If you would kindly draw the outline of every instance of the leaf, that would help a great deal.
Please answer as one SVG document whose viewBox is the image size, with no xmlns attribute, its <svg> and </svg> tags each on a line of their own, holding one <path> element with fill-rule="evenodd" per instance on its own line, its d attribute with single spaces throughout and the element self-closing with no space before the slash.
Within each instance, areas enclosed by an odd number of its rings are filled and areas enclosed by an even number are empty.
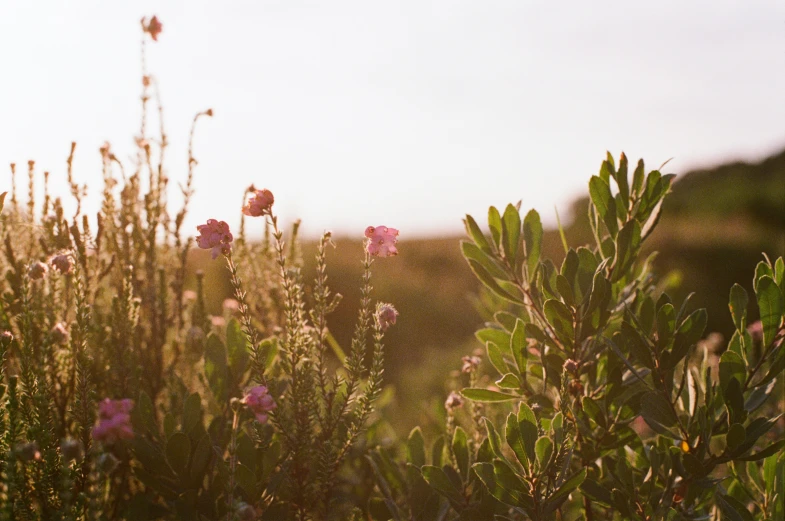
<svg viewBox="0 0 785 521">
<path fill-rule="evenodd" d="M 462 503 L 463 499 L 461 493 L 447 476 L 442 468 L 426 465 L 421 468 L 422 475 L 426 482 L 434 489 L 449 500 L 451 504 L 456 507 Z"/>
<path fill-rule="evenodd" d="M 633 176 L 633 180 L 631 189 L 633 195 L 639 195 L 643 185 L 645 173 L 645 168 L 643 159 L 639 159 L 635 170 Z"/>
<path fill-rule="evenodd" d="M 543 311 L 548 322 L 553 328 L 562 341 L 571 345 L 573 340 L 574 334 L 573 316 L 569 308 L 559 301 L 555 299 L 548 299 L 543 306 Z"/>
<path fill-rule="evenodd" d="M 510 413 L 507 418 L 505 432 L 506 441 L 520 463 L 525 469 L 529 468 L 530 462 L 534 457 L 534 452 L 527 452 L 522 433 L 515 413 Z"/>
<path fill-rule="evenodd" d="M 744 427 L 739 423 L 733 423 L 729 428 L 726 437 L 726 442 L 729 449 L 733 451 L 744 443 L 746 439 L 746 432 Z"/>
<path fill-rule="evenodd" d="M 738 284 L 734 284 L 730 291 L 729 308 L 737 331 L 745 330 L 746 324 L 747 311 L 749 300 L 746 290 Z"/>
<path fill-rule="evenodd" d="M 548 500 L 549 503 L 557 503 L 561 500 L 566 498 L 570 493 L 576 489 L 582 484 L 586 477 L 587 472 L 586 468 L 583 468 L 571 476 L 564 482 Z"/>
<path fill-rule="evenodd" d="M 227 378 L 227 355 L 226 348 L 218 336 L 214 334 L 210 334 L 207 339 L 204 356 L 205 361 L 204 370 L 211 390 L 216 399 L 219 403 L 223 403 L 228 399 Z"/>
<path fill-rule="evenodd" d="M 764 449 L 756 453 L 746 456 L 738 458 L 736 459 L 743 461 L 757 461 L 771 456 L 779 452 L 782 447 L 785 446 L 785 440 L 780 440 L 775 443 Z"/>
<path fill-rule="evenodd" d="M 158 435 L 158 429 L 156 424 L 156 420 L 154 406 L 149 396 L 145 391 L 141 391 L 140 394 L 137 408 L 145 428 L 151 435 L 156 436 Z"/>
<path fill-rule="evenodd" d="M 541 254 L 542 249 L 543 227 L 538 213 L 532 209 L 527 214 L 524 219 L 523 228 L 524 241 L 526 249 L 528 274 L 529 274 L 529 281 L 533 280 L 536 274 Z"/>
<path fill-rule="evenodd" d="M 745 382 L 746 370 L 746 366 L 742 358 L 736 353 L 732 351 L 727 351 L 721 355 L 719 367 L 720 387 L 724 393 L 727 389 L 731 378 L 735 378 L 739 384 L 743 384 Z"/>
<path fill-rule="evenodd" d="M 515 360 L 517 369 L 522 377 L 525 378 L 526 372 L 528 350 L 528 344 L 526 339 L 525 324 L 521 319 L 516 319 L 515 327 L 510 338 L 510 347 Z"/>
<path fill-rule="evenodd" d="M 501 243 L 502 225 L 501 216 L 497 208 L 490 206 L 488 213 L 488 221 L 491 234 L 494 243 L 499 250 L 502 250 Z"/>
<path fill-rule="evenodd" d="M 211 458 L 213 451 L 209 435 L 205 434 L 199 441 L 196 446 L 191 462 L 190 471 L 190 477 L 192 482 L 201 484 L 206 470 Z"/>
<path fill-rule="evenodd" d="M 484 252 L 491 255 L 493 251 L 485 236 L 475 220 L 472 216 L 467 214 L 464 222 L 467 233 L 477 246 Z"/>
<path fill-rule="evenodd" d="M 611 282 L 615 282 L 621 279 L 628 271 L 633 264 L 638 255 L 641 243 L 641 228 L 637 221 L 633 220 L 626 223 L 619 232 L 616 239 L 616 252 L 612 266 L 613 272 Z"/>
<path fill-rule="evenodd" d="M 492 452 L 495 456 L 500 458 L 503 457 L 503 452 L 501 444 L 501 438 L 492 422 L 488 418 L 484 418 L 487 434 L 487 438 Z"/>
<path fill-rule="evenodd" d="M 182 424 L 183 432 L 188 433 L 201 421 L 201 399 L 199 393 L 193 393 L 184 401 Z"/>
<path fill-rule="evenodd" d="M 618 232 L 618 226 L 615 202 L 608 183 L 599 177 L 593 176 L 590 181 L 589 188 L 591 200 L 596 209 L 609 231 L 611 236 L 615 237 Z"/>
<path fill-rule="evenodd" d="M 422 467 L 425 463 L 425 454 L 424 439 L 420 428 L 419 426 L 412 429 L 408 438 L 406 447 L 407 455 L 407 461 L 417 467 Z"/>
<path fill-rule="evenodd" d="M 226 333 L 227 337 L 227 349 L 229 365 L 234 377 L 239 380 L 241 376 L 246 370 L 249 358 L 248 344 L 246 336 L 242 329 L 238 319 L 232 318 L 227 325 Z"/>
<path fill-rule="evenodd" d="M 477 278 L 489 289 L 501 297 L 513 303 L 520 304 L 522 301 L 503 289 L 481 264 L 473 259 L 467 259 L 471 269 Z"/>
<path fill-rule="evenodd" d="M 512 373 L 506 373 L 502 378 L 498 379 L 495 383 L 498 387 L 505 389 L 518 389 L 521 387 L 521 383 L 517 376 Z"/>
<path fill-rule="evenodd" d="M 512 267 L 516 266 L 516 261 L 520 239 L 521 229 L 521 220 L 517 209 L 512 204 L 508 204 L 502 218 L 502 243 L 505 256 Z"/>
<path fill-rule="evenodd" d="M 630 193 L 628 181 L 628 161 L 626 155 L 622 152 L 617 173 L 615 177 L 616 182 L 619 189 L 619 193 L 625 209 L 629 206 Z"/>
<path fill-rule="evenodd" d="M 505 460 L 500 459 L 496 459 L 492 462 L 496 484 L 502 488 L 512 499 L 511 506 L 522 507 L 526 507 L 533 506 L 533 501 L 526 491 L 527 487 L 515 471 Z"/>
<path fill-rule="evenodd" d="M 760 278 L 757 283 L 756 293 L 763 330 L 763 343 L 764 347 L 770 346 L 778 331 L 785 312 L 785 305 L 782 292 L 772 277 L 767 275 Z"/>
<path fill-rule="evenodd" d="M 169 464 L 178 474 L 182 475 L 185 473 L 190 458 L 191 446 L 190 440 L 187 435 L 181 432 L 176 432 L 169 439 L 166 446 L 166 457 Z"/>
<path fill-rule="evenodd" d="M 538 439 L 535 445 L 535 452 L 538 464 L 540 469 L 545 469 L 549 462 L 553 452 L 553 442 L 548 437 L 544 436 Z"/>
<path fill-rule="evenodd" d="M 673 435 L 671 428 L 676 426 L 677 422 L 676 416 L 668 401 L 660 392 L 650 391 L 644 394 L 641 398 L 641 415 L 649 426 L 656 431 L 665 434 L 665 433 Z M 664 428 L 665 432 L 662 432 Z"/>
<path fill-rule="evenodd" d="M 754 518 L 745 505 L 738 500 L 728 495 L 722 495 L 718 494 L 715 496 L 717 504 L 721 511 L 723 516 L 723 520 L 727 519 L 730 521 L 754 521 Z"/>
<path fill-rule="evenodd" d="M 469 460 L 469 452 L 467 436 L 464 430 L 460 426 L 456 427 L 452 442 L 452 450 L 456 460 L 460 473 L 464 480 L 468 480 Z"/>
<path fill-rule="evenodd" d="M 521 402 L 517 418 L 522 438 L 527 455 L 531 458 L 535 453 L 534 451 L 536 442 L 538 437 L 538 423 L 535 415 L 531 408 L 525 403 Z"/>
<path fill-rule="evenodd" d="M 487 389 L 477 388 L 466 388 L 461 391 L 461 394 L 468 399 L 479 402 L 498 402 L 516 400 L 520 400 L 519 396 L 499 392 Z"/>
<path fill-rule="evenodd" d="M 504 360 L 503 354 L 499 348 L 495 343 L 491 342 L 486 342 L 486 349 L 489 360 L 499 374 L 504 375 L 507 371 L 507 365 Z"/>
<path fill-rule="evenodd" d="M 467 241 L 461 241 L 461 247 L 462 253 L 467 262 L 471 259 L 477 262 L 485 268 L 491 276 L 497 279 L 503 279 L 507 277 L 507 274 L 496 259 L 492 255 L 485 252 L 478 247 L 474 243 Z"/>
</svg>

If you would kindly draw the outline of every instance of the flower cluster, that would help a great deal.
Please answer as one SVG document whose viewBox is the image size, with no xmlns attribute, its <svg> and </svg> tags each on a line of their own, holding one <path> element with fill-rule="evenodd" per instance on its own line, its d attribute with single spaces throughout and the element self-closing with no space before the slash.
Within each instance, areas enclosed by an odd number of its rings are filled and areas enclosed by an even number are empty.
<svg viewBox="0 0 785 521">
<path fill-rule="evenodd" d="M 231 251 L 231 245 L 233 238 L 228 225 L 225 221 L 218 221 L 214 219 L 208 219 L 207 223 L 202 225 L 197 225 L 197 230 L 200 234 L 196 239 L 199 248 L 212 250 L 212 258 L 214 259 L 220 254 L 228 255 Z"/>
<path fill-rule="evenodd" d="M 369 226 L 365 231 L 365 235 L 368 239 L 366 245 L 366 249 L 369 255 L 383 257 L 394 256 L 398 254 L 396 246 L 399 231 L 394 228 L 389 228 L 386 226 L 376 226 L 378 227 Z"/>
<path fill-rule="evenodd" d="M 274 194 L 268 189 L 256 190 L 251 186 L 250 190 L 252 194 L 242 209 L 242 213 L 247 216 L 256 217 L 271 214 L 272 206 L 274 202 Z"/>
<path fill-rule="evenodd" d="M 376 319 L 382 331 L 386 331 L 390 325 L 395 325 L 398 314 L 397 310 L 390 304 L 385 303 L 381 303 L 377 306 Z"/>
<path fill-rule="evenodd" d="M 123 439 L 132 439 L 134 435 L 131 425 L 130 418 L 130 412 L 133 408 L 133 401 L 129 399 L 113 400 L 106 398 L 99 405 L 99 419 L 98 423 L 93 430 L 93 438 L 98 441 L 102 441 L 106 443 L 113 443 L 118 440 Z"/>
<path fill-rule="evenodd" d="M 463 356 L 462 359 L 462 373 L 472 373 L 477 370 L 482 359 L 477 356 Z"/>
<path fill-rule="evenodd" d="M 73 272 L 73 262 L 70 253 L 62 253 L 53 256 L 50 261 L 50 263 L 56 271 L 63 275 L 69 274 Z"/>
<path fill-rule="evenodd" d="M 157 37 L 162 31 L 162 23 L 158 20 L 157 16 L 153 16 L 148 22 L 146 18 L 142 18 L 141 22 L 142 26 L 144 32 L 148 33 L 154 41 L 157 41 Z"/>
<path fill-rule="evenodd" d="M 248 390 L 246 394 L 242 400 L 242 404 L 246 405 L 254 414 L 258 423 L 266 423 L 268 419 L 268 413 L 275 409 L 277 406 L 271 395 L 269 395 L 267 387 L 263 385 L 259 385 Z"/>
</svg>

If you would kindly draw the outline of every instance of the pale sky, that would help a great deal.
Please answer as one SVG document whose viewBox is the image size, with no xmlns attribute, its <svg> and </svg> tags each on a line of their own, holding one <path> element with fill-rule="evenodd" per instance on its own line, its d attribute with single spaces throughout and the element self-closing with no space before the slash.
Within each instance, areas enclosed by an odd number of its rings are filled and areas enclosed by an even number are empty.
<svg viewBox="0 0 785 521">
<path fill-rule="evenodd" d="M 196 192 L 187 226 L 191 228 L 211 217 L 237 224 L 243 189 L 251 183 L 273 190 L 278 211 L 286 219 L 302 217 L 304 230 L 311 235 L 326 229 L 360 236 L 367 225 L 388 225 L 401 229 L 401 238 L 461 232 L 464 213 L 484 216 L 488 206 L 523 200 L 523 207 L 537 207 L 547 223 L 554 223 L 554 204 L 564 216 L 573 197 L 584 193 L 607 150 L 646 160 L 650 169 L 673 157 L 666 170 L 677 173 L 730 159 L 756 160 L 785 146 L 785 3 L 781 0 L 737 2 L 717 1 L 586 2 L 506 1 L 222 1 L 72 1 L 0 0 L 0 166 L 15 162 L 24 168 L 28 159 L 52 173 L 56 192 L 65 192 L 65 161 L 71 141 L 77 141 L 76 180 L 88 183 L 94 210 L 100 201 L 100 145 L 108 139 L 119 157 L 131 157 L 140 114 L 139 18 L 156 14 L 164 24 L 158 43 L 148 46 L 148 66 L 161 85 L 170 142 L 168 172 L 174 183 L 185 178 L 187 134 L 193 114 L 212 106 L 216 117 L 201 122 L 196 141 Z M 5 191 L 10 177 L 1 175 L 0 188 Z"/>
</svg>

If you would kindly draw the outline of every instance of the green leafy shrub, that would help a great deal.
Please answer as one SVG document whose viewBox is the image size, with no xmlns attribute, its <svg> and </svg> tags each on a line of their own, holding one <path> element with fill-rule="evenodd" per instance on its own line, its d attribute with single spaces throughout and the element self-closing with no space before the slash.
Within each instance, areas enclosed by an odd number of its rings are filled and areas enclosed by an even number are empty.
<svg viewBox="0 0 785 521">
<path fill-rule="evenodd" d="M 781 374 L 785 367 L 784 316 L 785 262 L 761 261 L 754 275 L 755 296 L 762 321 L 748 326 L 746 319 L 750 298 L 740 285 L 732 287 L 729 305 L 735 332 L 726 346 L 702 340 L 707 320 L 705 309 L 692 310 L 689 300 L 676 304 L 662 292 L 650 271 L 652 258 L 638 262 L 641 245 L 654 228 L 673 176 L 646 171 L 641 160 L 629 178 L 627 157 L 622 155 L 617 168 L 611 154 L 589 184 L 591 203 L 588 216 L 595 239 L 594 247 L 567 248 L 561 267 L 540 256 L 542 231 L 539 215 L 533 210 L 521 218 L 518 206 L 508 205 L 503 213 L 490 207 L 488 237 L 468 214 L 465 223 L 470 240 L 462 243 L 462 250 L 475 275 L 496 298 L 495 320 L 475 334 L 485 345 L 493 381 L 481 386 L 473 382 L 460 393 L 473 403 L 472 437 L 455 427 L 451 445 L 427 466 L 423 460 L 419 430 L 411 435 L 406 481 L 394 478 L 392 471 L 376 473 L 388 508 L 375 519 L 671 519 L 782 519 L 785 475 Z M 441 507 L 418 511 L 419 499 L 428 493 L 424 483 L 443 497 Z M 382 450 L 375 457 L 384 462 Z"/>
</svg>

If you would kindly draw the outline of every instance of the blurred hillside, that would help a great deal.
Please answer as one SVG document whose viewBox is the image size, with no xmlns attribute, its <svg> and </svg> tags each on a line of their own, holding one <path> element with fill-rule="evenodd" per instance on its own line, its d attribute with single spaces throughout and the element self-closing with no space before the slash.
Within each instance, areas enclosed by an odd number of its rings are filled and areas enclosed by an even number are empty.
<svg viewBox="0 0 785 521">
<path fill-rule="evenodd" d="M 708 330 L 721 332 L 728 339 L 730 322 L 727 301 L 731 285 L 738 281 L 752 294 L 751 282 L 755 266 L 762 258 L 763 251 L 773 258 L 785 254 L 785 155 L 785 151 L 758 163 L 735 163 L 694 171 L 678 176 L 664 207 L 659 226 L 648 242 L 647 251 L 659 251 L 654 269 L 677 285 L 669 290 L 678 302 L 695 291 L 694 306 L 707 307 L 709 314 Z M 483 320 L 475 304 L 480 287 L 460 254 L 459 243 L 462 237 L 400 241 L 400 255 L 391 259 L 378 259 L 373 266 L 374 298 L 393 303 L 401 313 L 398 323 L 387 334 L 386 380 L 395 386 L 397 399 L 390 414 L 397 419 L 397 431 L 403 434 L 414 423 L 429 424 L 446 394 L 450 374 L 460 367 L 460 357 L 481 346 L 472 336 Z M 338 237 L 328 256 L 328 274 L 331 288 L 345 298 L 328 322 L 341 346 L 348 347 L 359 302 L 359 282 L 361 274 L 362 241 Z M 572 222 L 566 225 L 565 232 L 570 247 L 593 243 L 587 217 L 588 199 L 580 199 L 572 205 Z M 560 263 L 564 253 L 556 230 L 546 232 L 543 256 Z M 312 277 L 314 244 L 305 244 L 303 248 L 307 277 Z M 750 320 L 757 320 L 757 310 L 751 310 Z M 475 216 L 481 223 L 485 216 Z"/>
</svg>

